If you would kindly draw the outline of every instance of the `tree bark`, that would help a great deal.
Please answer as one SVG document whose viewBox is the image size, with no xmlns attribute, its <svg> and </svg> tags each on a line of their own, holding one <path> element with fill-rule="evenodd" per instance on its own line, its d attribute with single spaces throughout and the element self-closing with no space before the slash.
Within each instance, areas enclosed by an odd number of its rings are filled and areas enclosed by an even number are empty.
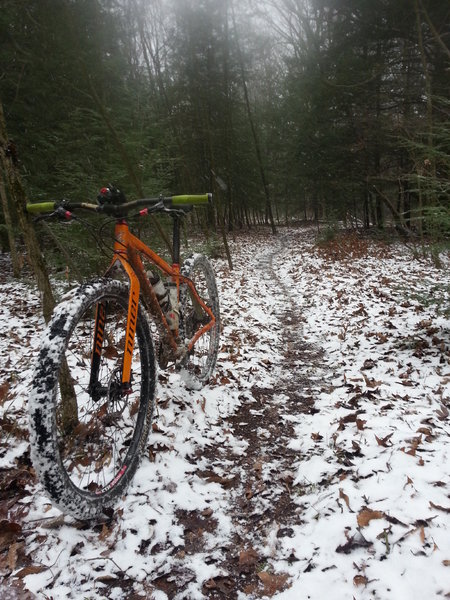
<svg viewBox="0 0 450 600">
<path fill-rule="evenodd" d="M 16 246 L 16 242 L 8 200 L 2 175 L 0 170 L 0 194 L 3 211 L 7 233 L 13 271 L 13 275 L 15 278 L 19 278 L 21 269 L 20 261 Z"/>
<path fill-rule="evenodd" d="M 6 178 L 11 198 L 15 206 L 19 220 L 19 224 L 24 236 L 28 259 L 31 265 L 36 278 L 38 288 L 42 295 L 43 312 L 45 321 L 48 322 L 52 313 L 55 303 L 50 283 L 46 266 L 35 231 L 30 221 L 26 212 L 26 206 L 27 200 L 26 195 L 17 167 L 17 159 L 13 145 L 8 139 L 2 104 L 0 102 L 0 159 Z"/>
<path fill-rule="evenodd" d="M 414 0 L 414 8 L 416 16 L 416 23 L 418 39 L 418 42 L 423 70 L 425 80 L 426 98 L 427 113 L 428 135 L 428 144 L 430 151 L 428 159 L 431 165 L 431 170 L 434 177 L 436 176 L 436 166 L 433 151 L 433 109 L 432 92 L 431 79 L 427 61 L 423 37 L 418 0 Z"/>
<path fill-rule="evenodd" d="M 18 171 L 18 162 L 14 146 L 8 138 L 2 103 L 0 101 L 0 161 L 5 173 L 11 198 L 16 208 L 20 227 L 22 231 L 29 261 L 35 276 L 38 288 L 42 297 L 42 304 L 43 314 L 46 324 L 49 320 L 55 306 L 55 302 L 46 265 L 35 230 L 26 212 L 27 196 Z M 77 403 L 72 381 L 66 361 L 64 360 L 60 370 L 59 380 L 62 402 L 62 409 L 64 417 L 63 427 L 72 428 L 78 421 Z"/>
</svg>

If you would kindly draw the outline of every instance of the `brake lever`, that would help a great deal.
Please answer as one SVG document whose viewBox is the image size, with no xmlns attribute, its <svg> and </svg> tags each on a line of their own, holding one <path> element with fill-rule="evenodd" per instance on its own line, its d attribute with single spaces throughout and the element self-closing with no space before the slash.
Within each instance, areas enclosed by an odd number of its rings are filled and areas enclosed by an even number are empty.
<svg viewBox="0 0 450 600">
<path fill-rule="evenodd" d="M 147 207 L 139 212 L 136 216 L 146 216 L 154 213 L 158 213 L 167 214 L 173 217 L 180 217 L 184 216 L 189 212 L 193 210 L 193 206 L 188 206 L 182 209 L 167 208 L 164 204 L 163 199 L 152 207 Z"/>
<path fill-rule="evenodd" d="M 52 218 L 56 218 L 59 220 L 65 220 L 67 221 L 76 218 L 74 214 L 64 208 L 64 206 L 58 206 L 55 211 L 51 213 L 40 215 L 34 218 L 33 219 L 33 224 L 43 220 L 51 220 Z"/>
</svg>

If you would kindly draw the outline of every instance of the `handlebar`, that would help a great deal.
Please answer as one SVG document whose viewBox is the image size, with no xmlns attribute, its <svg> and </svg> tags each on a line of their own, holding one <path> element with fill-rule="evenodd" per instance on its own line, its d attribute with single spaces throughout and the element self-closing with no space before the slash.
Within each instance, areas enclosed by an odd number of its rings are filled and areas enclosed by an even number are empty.
<svg viewBox="0 0 450 600">
<path fill-rule="evenodd" d="M 119 204 L 107 204 L 75 203 L 65 200 L 58 202 L 47 202 L 27 204 L 26 209 L 28 213 L 33 214 L 50 213 L 61 210 L 69 212 L 79 209 L 88 210 L 112 216 L 119 218 L 124 217 L 133 209 L 145 206 L 151 211 L 156 212 L 170 211 L 172 209 L 188 210 L 194 206 L 204 206 L 212 203 L 212 193 L 188 195 L 176 195 L 167 197 L 145 198 Z"/>
</svg>

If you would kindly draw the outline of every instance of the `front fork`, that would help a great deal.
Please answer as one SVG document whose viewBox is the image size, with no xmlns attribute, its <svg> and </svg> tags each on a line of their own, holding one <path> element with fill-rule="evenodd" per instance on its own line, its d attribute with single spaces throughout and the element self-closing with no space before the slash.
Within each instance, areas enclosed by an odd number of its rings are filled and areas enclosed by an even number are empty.
<svg viewBox="0 0 450 600">
<path fill-rule="evenodd" d="M 138 312 L 140 285 L 139 281 L 134 272 L 126 260 L 121 260 L 122 265 L 128 274 L 130 282 L 130 289 L 128 302 L 126 331 L 123 360 L 121 382 L 121 393 L 128 393 L 131 389 L 131 383 L 132 375 L 131 368 L 133 351 L 134 347 Z M 106 320 L 108 316 L 108 304 L 105 300 L 97 303 L 91 360 L 91 369 L 89 387 L 89 392 L 95 401 L 103 397 L 107 392 L 98 382 L 101 361 L 101 357 L 104 341 L 104 332 Z"/>
<path fill-rule="evenodd" d="M 93 340 L 93 346 L 91 360 L 91 365 L 90 378 L 88 390 L 94 401 L 100 400 L 104 392 L 100 389 L 98 378 L 99 373 L 104 336 L 104 330 L 107 314 L 107 302 L 98 302 L 96 309 L 95 326 Z"/>
</svg>

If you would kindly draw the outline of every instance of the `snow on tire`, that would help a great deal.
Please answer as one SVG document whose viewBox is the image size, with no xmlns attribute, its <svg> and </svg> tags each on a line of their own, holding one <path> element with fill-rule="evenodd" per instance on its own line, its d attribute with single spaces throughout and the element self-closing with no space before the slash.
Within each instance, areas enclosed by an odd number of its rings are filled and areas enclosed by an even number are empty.
<svg viewBox="0 0 450 600">
<path fill-rule="evenodd" d="M 125 394 L 121 385 L 121 367 L 124 345 L 128 300 L 128 288 L 124 283 L 103 278 L 82 285 L 70 294 L 57 308 L 44 334 L 35 371 L 29 403 L 31 456 L 34 467 L 49 497 L 61 510 L 81 519 L 95 518 L 103 513 L 124 491 L 134 475 L 147 440 L 152 417 L 156 380 L 154 350 L 147 316 L 142 306 L 139 306 L 135 345 L 133 355 L 131 387 Z M 94 396 L 90 383 L 92 344 L 96 311 L 101 304 L 106 312 L 102 350 Z"/>
<path fill-rule="evenodd" d="M 209 380 L 215 367 L 219 348 L 220 326 L 220 315 L 219 300 L 214 271 L 209 261 L 204 255 L 195 254 L 185 259 L 180 273 L 193 281 L 200 296 L 212 311 L 216 320 L 215 325 L 205 334 L 201 336 L 190 353 L 185 358 L 182 365 L 186 370 L 186 386 L 196 389 L 196 384 L 203 385 Z M 182 288 L 180 299 L 180 333 L 185 342 L 189 341 L 195 331 L 202 323 L 196 315 L 198 312 L 195 308 L 195 304 L 188 288 Z"/>
</svg>

